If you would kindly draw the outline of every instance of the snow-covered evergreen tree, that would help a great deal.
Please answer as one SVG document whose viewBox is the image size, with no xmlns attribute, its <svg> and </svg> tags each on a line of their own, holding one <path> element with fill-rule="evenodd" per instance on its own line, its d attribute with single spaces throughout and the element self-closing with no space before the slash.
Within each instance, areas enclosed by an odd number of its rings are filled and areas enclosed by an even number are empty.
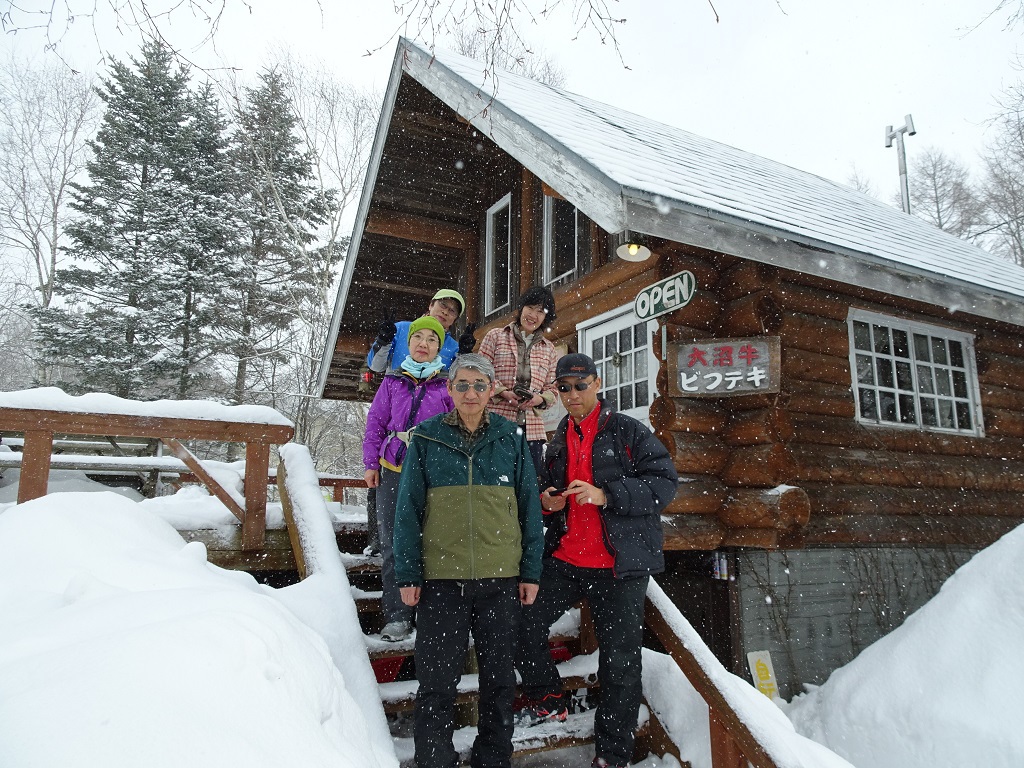
<svg viewBox="0 0 1024 768">
<path fill-rule="evenodd" d="M 319 285 L 341 256 L 337 249 L 315 247 L 316 229 L 324 224 L 335 204 L 333 191 L 323 191 L 316 182 L 313 155 L 304 148 L 296 130 L 296 118 L 281 74 L 274 70 L 261 72 L 259 86 L 247 90 L 239 100 L 235 141 L 236 168 L 241 178 L 241 196 L 246 215 L 247 251 L 242 266 L 245 276 L 234 294 L 230 346 L 234 360 L 235 384 L 233 398 L 237 402 L 246 402 L 252 389 L 273 393 L 273 382 L 286 358 L 294 323 L 310 302 L 322 302 Z"/>
<path fill-rule="evenodd" d="M 203 362 L 213 352 L 215 312 L 224 307 L 219 294 L 228 287 L 224 277 L 237 253 L 232 242 L 238 223 L 231 203 L 232 181 L 223 139 L 223 123 L 209 87 L 194 94 L 189 88 L 189 71 L 177 66 L 171 53 L 158 42 L 150 41 L 130 64 L 114 61 L 110 78 L 104 79 L 98 93 L 106 107 L 101 129 L 91 145 L 93 156 L 88 165 L 89 182 L 75 185 L 72 206 L 79 214 L 70 226 L 72 264 L 60 273 L 61 300 L 37 314 L 39 338 L 45 353 L 75 370 L 78 380 L 64 383 L 70 389 L 108 391 L 123 397 L 187 396 L 195 392 Z"/>
</svg>

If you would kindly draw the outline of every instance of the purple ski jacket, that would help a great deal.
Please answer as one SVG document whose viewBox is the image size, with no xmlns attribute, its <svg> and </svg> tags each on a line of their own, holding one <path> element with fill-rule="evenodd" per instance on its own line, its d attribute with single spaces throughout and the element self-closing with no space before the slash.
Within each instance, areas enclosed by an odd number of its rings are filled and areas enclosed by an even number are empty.
<svg viewBox="0 0 1024 768">
<path fill-rule="evenodd" d="M 369 409 L 363 445 L 364 467 L 369 470 L 379 470 L 382 461 L 396 468 L 400 467 L 405 455 L 406 445 L 396 434 L 407 431 L 417 424 L 436 415 L 452 411 L 454 404 L 447 390 L 446 370 L 443 369 L 421 383 L 407 373 L 400 371 L 386 374 Z"/>
</svg>

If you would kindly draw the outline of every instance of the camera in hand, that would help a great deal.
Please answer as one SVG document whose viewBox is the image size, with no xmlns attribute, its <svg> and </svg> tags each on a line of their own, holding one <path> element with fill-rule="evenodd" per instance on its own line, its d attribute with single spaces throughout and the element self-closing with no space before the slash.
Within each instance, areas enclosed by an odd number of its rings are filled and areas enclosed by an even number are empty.
<svg viewBox="0 0 1024 768">
<path fill-rule="evenodd" d="M 527 387 L 521 384 L 516 384 L 513 388 L 513 393 L 518 397 L 520 401 L 524 401 L 532 399 L 534 397 L 535 393 Z"/>
</svg>

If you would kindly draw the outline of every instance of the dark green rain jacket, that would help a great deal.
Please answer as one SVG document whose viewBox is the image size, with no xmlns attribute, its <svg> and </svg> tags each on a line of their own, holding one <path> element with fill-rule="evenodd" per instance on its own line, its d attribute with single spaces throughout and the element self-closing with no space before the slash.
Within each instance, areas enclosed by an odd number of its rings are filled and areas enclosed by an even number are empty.
<svg viewBox="0 0 1024 768">
<path fill-rule="evenodd" d="M 523 431 L 505 418 L 492 413 L 485 433 L 469 445 L 459 430 L 443 422 L 443 414 L 420 423 L 412 433 L 399 484 L 394 540 L 396 580 L 400 586 L 420 586 L 426 578 L 463 580 L 517 576 L 521 582 L 539 583 L 543 546 L 543 526 L 537 477 Z"/>
</svg>

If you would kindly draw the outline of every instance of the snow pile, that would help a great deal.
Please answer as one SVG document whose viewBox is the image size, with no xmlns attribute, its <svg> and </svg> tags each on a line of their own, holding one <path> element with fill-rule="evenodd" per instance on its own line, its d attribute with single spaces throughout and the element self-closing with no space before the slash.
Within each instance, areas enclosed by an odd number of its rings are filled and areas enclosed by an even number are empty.
<svg viewBox="0 0 1024 768">
<path fill-rule="evenodd" d="M 396 760 L 375 736 L 381 726 L 368 722 L 364 701 L 377 692 L 352 683 L 337 670 L 325 641 L 284 604 L 285 592 L 260 586 L 249 575 L 208 565 L 202 544 L 186 544 L 166 522 L 141 512 L 140 506 L 112 493 L 66 493 L 7 508 L 0 515 L 0 746 L 0 764 L 7 768 L 49 765 L 113 768 L 245 765 L 249 768 L 301 765 L 338 767 L 396 766 Z M 307 590 L 292 597 L 300 604 L 313 596 Z"/>
<path fill-rule="evenodd" d="M 973 766 L 1016 768 L 1024 764 L 1024 669 L 1019 658 L 1024 625 L 1024 525 L 1013 531 L 963 565 L 931 600 L 894 631 L 871 645 L 849 664 L 833 673 L 823 685 L 793 699 L 787 711 L 799 732 L 827 746 L 862 768 L 936 768 Z"/>
</svg>

